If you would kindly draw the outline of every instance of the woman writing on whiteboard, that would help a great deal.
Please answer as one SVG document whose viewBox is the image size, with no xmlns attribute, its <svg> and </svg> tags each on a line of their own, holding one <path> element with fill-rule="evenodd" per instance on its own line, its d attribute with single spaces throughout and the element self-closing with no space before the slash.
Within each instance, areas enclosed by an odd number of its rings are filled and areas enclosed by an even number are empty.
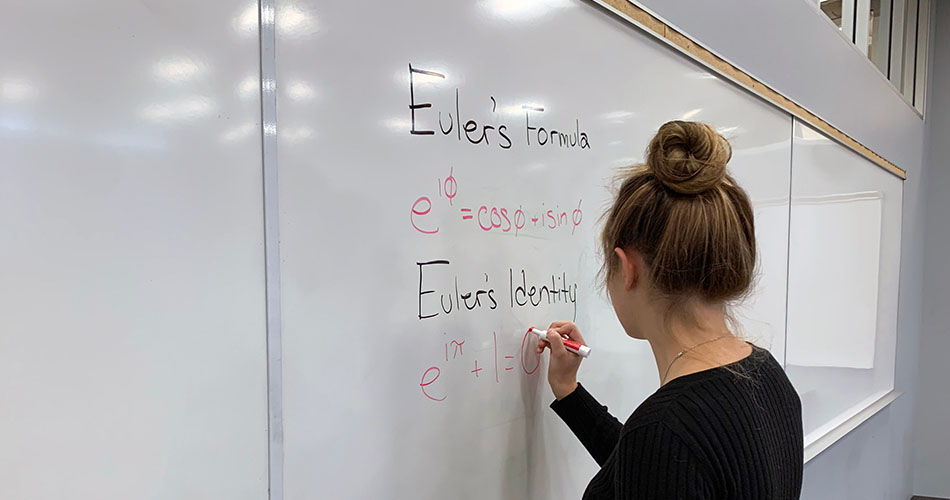
<svg viewBox="0 0 950 500">
<path fill-rule="evenodd" d="M 552 323 L 547 333 L 547 342 L 539 340 L 538 352 L 551 348 L 548 379 L 556 399 L 551 405 L 602 467 L 585 490 L 584 499 L 799 499 L 803 464 L 803 442 L 800 400 L 781 367 L 768 352 L 739 339 L 730 328 L 727 306 L 749 290 L 754 274 L 756 255 L 752 206 L 746 193 L 725 170 L 732 151 L 727 141 L 711 127 L 702 123 L 675 121 L 664 124 L 649 144 L 646 164 L 631 168 L 625 175 L 605 221 L 601 242 L 604 255 L 603 274 L 605 286 L 618 318 L 628 336 L 649 341 L 656 361 L 661 386 L 621 424 L 576 381 L 581 358 L 565 349 L 561 336 L 585 343 L 577 325 L 564 321 Z"/>
</svg>

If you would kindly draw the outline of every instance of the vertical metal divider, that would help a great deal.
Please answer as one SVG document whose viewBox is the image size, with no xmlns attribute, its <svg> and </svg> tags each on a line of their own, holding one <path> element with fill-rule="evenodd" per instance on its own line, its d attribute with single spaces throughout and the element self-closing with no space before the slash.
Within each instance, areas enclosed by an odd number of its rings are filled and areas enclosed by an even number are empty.
<svg viewBox="0 0 950 500">
<path fill-rule="evenodd" d="M 262 156 L 264 235 L 265 258 L 266 348 L 267 357 L 268 471 L 268 500 L 283 500 L 283 458 L 282 341 L 279 235 L 279 222 L 277 146 L 276 55 L 275 0 L 259 0 L 259 40 Z"/>
<path fill-rule="evenodd" d="M 789 186 L 788 191 L 789 197 L 787 234 L 786 273 L 785 328 L 783 358 L 782 363 L 783 367 L 787 372 L 789 325 L 789 302 L 791 255 L 792 217 L 792 208 L 794 155 L 795 126 L 797 120 L 794 115 L 790 115 L 790 146 L 789 169 Z"/>
</svg>

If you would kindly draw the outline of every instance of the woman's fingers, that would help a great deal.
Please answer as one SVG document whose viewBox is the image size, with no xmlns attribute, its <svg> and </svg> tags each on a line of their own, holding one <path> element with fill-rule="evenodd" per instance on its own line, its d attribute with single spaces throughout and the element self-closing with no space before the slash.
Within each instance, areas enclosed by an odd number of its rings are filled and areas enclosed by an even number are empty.
<svg viewBox="0 0 950 500">
<path fill-rule="evenodd" d="M 546 337 L 552 351 L 552 354 L 555 353 L 561 354 L 563 352 L 567 352 L 563 345 L 563 341 L 561 335 L 557 330 L 553 329 L 549 329 L 546 333 Z"/>
<path fill-rule="evenodd" d="M 546 331 L 545 340 L 539 338 L 536 350 L 538 354 L 542 354 L 545 348 L 550 348 L 553 356 L 562 356 L 570 352 L 563 346 L 563 339 L 567 338 L 586 345 L 582 335 L 579 329 L 573 321 L 554 321 Z"/>
<path fill-rule="evenodd" d="M 576 325 L 571 321 L 555 321 L 550 324 L 549 329 L 562 328 L 560 327 L 568 326 L 572 326 L 576 327 Z"/>
<path fill-rule="evenodd" d="M 560 399 L 571 393 L 577 387 L 576 374 L 583 358 L 566 349 L 564 345 L 565 336 L 575 339 L 581 339 L 580 334 L 573 322 L 567 321 L 553 322 L 544 335 L 545 342 L 539 339 L 539 354 L 546 347 L 550 349 L 550 361 L 548 367 L 548 381 L 556 398 Z"/>
<path fill-rule="evenodd" d="M 569 338 L 576 340 L 573 336 L 573 331 L 577 330 L 576 326 L 573 322 L 569 321 L 554 321 L 549 327 L 548 331 L 554 331 L 562 337 L 566 336 Z"/>
<path fill-rule="evenodd" d="M 580 331 L 576 324 L 570 321 L 558 321 L 551 324 L 550 329 L 555 331 L 561 335 L 585 345 L 586 344 Z"/>
<path fill-rule="evenodd" d="M 542 354 L 545 348 L 548 347 L 548 343 L 542 339 L 538 338 L 537 343 L 536 350 L 538 354 Z"/>
</svg>

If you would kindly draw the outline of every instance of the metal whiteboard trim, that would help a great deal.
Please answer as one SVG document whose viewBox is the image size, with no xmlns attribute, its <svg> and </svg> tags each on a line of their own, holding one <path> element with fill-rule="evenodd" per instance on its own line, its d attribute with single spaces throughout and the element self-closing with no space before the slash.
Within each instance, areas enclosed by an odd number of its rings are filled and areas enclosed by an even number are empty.
<svg viewBox="0 0 950 500">
<path fill-rule="evenodd" d="M 804 448 L 804 463 L 808 463 L 812 459 L 828 448 L 833 444 L 886 407 L 904 393 L 895 390 L 891 390 L 869 405 L 851 417 L 813 441 Z"/>
<path fill-rule="evenodd" d="M 786 254 L 785 259 L 786 273 L 784 310 L 785 314 L 783 355 L 782 366 L 783 370 L 787 371 L 788 363 L 788 355 L 789 313 L 789 288 L 791 265 L 792 211 L 792 200 L 794 185 L 794 177 L 793 173 L 794 165 L 795 138 L 796 122 L 797 118 L 794 116 L 789 116 L 790 127 L 789 136 L 789 175 L 787 215 L 786 220 L 787 225 L 785 234 L 786 236 Z"/>
<path fill-rule="evenodd" d="M 281 299 L 280 276 L 277 134 L 276 57 L 275 0 L 259 0 L 259 40 L 262 156 L 265 268 L 266 346 L 267 355 L 268 449 L 268 499 L 273 500 L 283 500 L 283 455 L 282 386 Z"/>
<path fill-rule="evenodd" d="M 724 57 L 694 40 L 679 29 L 634 0 L 589 0 L 720 75 L 815 128 L 831 139 L 863 156 L 882 168 L 902 179 L 906 179 L 906 171 L 884 158 L 803 106 L 785 96 L 740 67 L 731 63 Z M 710 56 L 708 61 L 703 55 Z"/>
</svg>

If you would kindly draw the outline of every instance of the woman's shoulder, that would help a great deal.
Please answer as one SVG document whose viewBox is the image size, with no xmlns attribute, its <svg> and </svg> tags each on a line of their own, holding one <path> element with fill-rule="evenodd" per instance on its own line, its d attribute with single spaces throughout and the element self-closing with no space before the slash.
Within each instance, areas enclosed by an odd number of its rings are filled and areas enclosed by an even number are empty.
<svg viewBox="0 0 950 500">
<path fill-rule="evenodd" d="M 752 351 L 747 357 L 730 364 L 681 376 L 661 387 L 644 401 L 631 415 L 625 424 L 625 428 L 635 428 L 639 426 L 661 423 L 677 426 L 693 423 L 701 425 L 703 421 L 724 417 L 731 414 L 760 406 L 764 399 L 798 399 L 783 369 L 768 350 L 752 345 Z"/>
<path fill-rule="evenodd" d="M 748 343 L 751 348 L 750 353 L 741 359 L 728 364 L 699 371 L 680 376 L 670 381 L 656 391 L 655 395 L 664 399 L 664 393 L 679 394 L 703 388 L 705 386 L 726 383 L 752 383 L 762 380 L 776 377 L 785 378 L 784 370 L 767 349 Z"/>
</svg>

